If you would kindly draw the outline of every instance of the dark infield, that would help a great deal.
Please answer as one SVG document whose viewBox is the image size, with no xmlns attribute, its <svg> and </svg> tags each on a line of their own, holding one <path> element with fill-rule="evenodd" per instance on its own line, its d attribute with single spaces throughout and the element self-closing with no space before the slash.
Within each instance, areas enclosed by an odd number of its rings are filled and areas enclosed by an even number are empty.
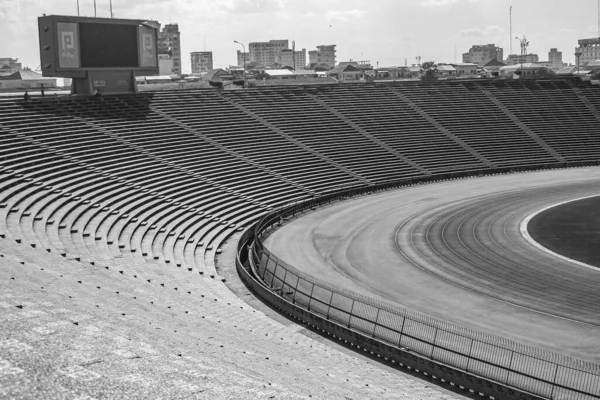
<svg viewBox="0 0 600 400">
<path fill-rule="evenodd" d="M 557 253 L 569 258 L 600 268 L 600 196 L 566 203 L 546 210 L 536 215 L 528 224 L 528 230 L 533 239 L 545 247 Z"/>
</svg>

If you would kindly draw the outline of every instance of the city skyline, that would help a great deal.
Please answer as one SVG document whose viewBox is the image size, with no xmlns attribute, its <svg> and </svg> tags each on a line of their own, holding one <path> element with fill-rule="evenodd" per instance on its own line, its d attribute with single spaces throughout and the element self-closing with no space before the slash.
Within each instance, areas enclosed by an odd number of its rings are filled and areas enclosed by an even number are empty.
<svg viewBox="0 0 600 400">
<path fill-rule="evenodd" d="M 178 23 L 181 34 L 182 56 L 197 51 L 212 51 L 214 55 L 214 68 L 221 68 L 237 64 L 237 51 L 240 47 L 234 40 L 244 43 L 282 39 L 295 40 L 297 48 L 311 50 L 322 44 L 337 44 L 337 61 L 368 60 L 375 66 L 410 65 L 416 63 L 416 56 L 421 56 L 421 61 L 461 62 L 462 56 L 472 45 L 493 44 L 503 48 L 505 58 L 510 54 L 509 31 L 509 8 L 512 4 L 513 33 L 512 54 L 520 53 L 518 42 L 514 37 L 526 35 L 531 44 L 527 52 L 539 54 L 541 60 L 545 60 L 551 47 L 563 52 L 563 61 L 575 63 L 574 52 L 578 39 L 598 37 L 597 0 L 580 0 L 577 7 L 555 0 L 529 0 L 511 3 L 497 0 L 407 0 L 395 1 L 381 0 L 368 5 L 356 0 L 304 0 L 209 0 L 189 2 L 185 0 L 150 0 L 142 4 L 131 0 L 112 0 L 113 10 L 116 18 L 157 19 L 161 24 Z M 77 2 L 60 0 L 0 0 L 0 37 L 9 39 L 0 41 L 0 56 L 18 58 L 23 65 L 35 69 L 39 64 L 39 49 L 37 35 L 37 17 L 43 14 L 77 15 Z M 94 16 L 93 0 L 80 0 L 80 15 Z M 98 17 L 110 17 L 108 0 L 96 0 Z M 190 73 L 190 62 L 183 62 L 183 73 Z"/>
</svg>

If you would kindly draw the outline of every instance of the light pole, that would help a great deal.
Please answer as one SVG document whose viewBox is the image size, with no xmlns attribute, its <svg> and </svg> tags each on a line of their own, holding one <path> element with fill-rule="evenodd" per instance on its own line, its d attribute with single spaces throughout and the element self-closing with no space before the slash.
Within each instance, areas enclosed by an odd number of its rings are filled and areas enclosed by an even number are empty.
<svg viewBox="0 0 600 400">
<path fill-rule="evenodd" d="M 583 53 L 581 52 L 576 52 L 575 55 L 577 63 L 577 76 L 579 76 L 580 68 L 580 58 Z"/>
<path fill-rule="evenodd" d="M 243 55 L 242 53 L 243 59 L 243 66 L 244 70 L 243 71 L 244 83 L 244 87 L 246 87 L 246 55 L 245 46 L 243 43 L 234 40 L 234 43 L 240 44 L 242 46 L 243 50 Z"/>
<path fill-rule="evenodd" d="M 520 78 L 522 78 L 524 74 L 523 67 L 523 60 L 524 56 L 526 53 L 529 42 L 523 34 L 523 38 L 516 37 L 516 39 L 520 41 L 521 52 L 520 63 L 520 69 L 521 71 Z"/>
</svg>

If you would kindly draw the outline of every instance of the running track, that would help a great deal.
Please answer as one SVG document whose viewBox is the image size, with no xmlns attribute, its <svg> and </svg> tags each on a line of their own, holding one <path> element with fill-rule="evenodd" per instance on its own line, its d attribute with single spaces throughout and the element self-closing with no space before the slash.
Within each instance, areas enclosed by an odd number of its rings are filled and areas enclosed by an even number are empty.
<svg viewBox="0 0 600 400">
<path fill-rule="evenodd" d="M 526 242 L 519 231 L 519 225 L 526 216 L 549 205 L 591 195 L 600 195 L 600 168 L 581 168 L 464 179 L 417 186 L 347 200 L 307 214 L 288 223 L 269 237 L 265 244 L 279 257 L 306 272 L 333 283 L 442 319 L 478 330 L 496 334 L 523 343 L 593 362 L 600 363 L 600 271 L 556 258 Z"/>
</svg>

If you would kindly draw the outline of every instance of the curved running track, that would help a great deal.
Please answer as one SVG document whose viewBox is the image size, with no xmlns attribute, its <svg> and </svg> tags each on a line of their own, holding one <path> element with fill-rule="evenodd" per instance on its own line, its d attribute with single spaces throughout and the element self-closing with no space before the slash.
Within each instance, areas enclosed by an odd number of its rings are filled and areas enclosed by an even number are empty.
<svg viewBox="0 0 600 400">
<path fill-rule="evenodd" d="M 519 232 L 519 224 L 528 215 L 548 205 L 600 193 L 600 168 L 586 168 L 505 175 L 451 181 L 419 186 L 348 200 L 310 213 L 287 224 L 268 238 L 267 247 L 284 260 L 309 273 L 334 283 L 446 320 L 524 343 L 593 362 L 600 362 L 600 269 L 588 268 L 556 258 L 527 242 Z"/>
</svg>

